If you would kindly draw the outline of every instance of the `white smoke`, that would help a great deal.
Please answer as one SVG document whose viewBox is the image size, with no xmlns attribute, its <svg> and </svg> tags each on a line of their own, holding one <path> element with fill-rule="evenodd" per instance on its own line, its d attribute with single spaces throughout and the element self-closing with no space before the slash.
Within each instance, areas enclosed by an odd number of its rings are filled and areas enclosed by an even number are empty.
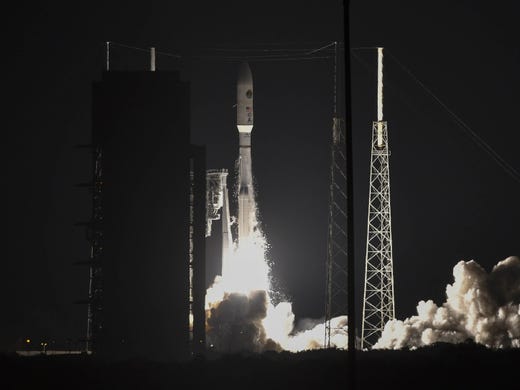
<svg viewBox="0 0 520 390">
<path fill-rule="evenodd" d="M 325 332 L 324 320 L 304 320 L 297 328 L 291 302 L 284 301 L 274 304 L 276 293 L 273 289 L 269 276 L 270 272 L 269 262 L 266 254 L 268 246 L 265 237 L 259 228 L 259 223 L 255 217 L 251 236 L 241 240 L 223 259 L 223 274 L 217 277 L 206 293 L 206 334 L 209 345 L 216 350 L 222 352 L 261 352 L 269 350 L 298 352 L 304 350 L 323 348 Z M 346 316 L 331 319 L 331 347 L 347 348 L 347 321 Z"/>
<path fill-rule="evenodd" d="M 209 345 L 217 351 L 229 353 L 242 352 L 262 352 L 270 350 L 295 352 L 312 349 L 323 348 L 325 334 L 324 321 L 305 319 L 296 324 L 291 302 L 283 301 L 275 305 L 272 298 L 274 293 L 269 282 L 269 268 L 267 264 L 265 237 L 256 229 L 251 240 L 234 249 L 224 261 L 226 265 L 226 273 L 221 276 L 217 276 L 213 284 L 208 290 L 206 296 L 206 334 Z M 341 316 L 331 320 L 331 347 L 347 348 L 347 316 Z"/>
<path fill-rule="evenodd" d="M 446 301 L 439 307 L 432 301 L 420 301 L 417 307 L 417 315 L 403 320 L 392 320 L 387 323 L 378 342 L 373 347 L 377 349 L 388 349 L 415 348 L 432 344 L 437 342 L 460 343 L 470 339 L 491 348 L 520 348 L 520 259 L 516 257 L 509 257 L 495 265 L 489 274 L 475 261 L 461 261 L 453 268 L 454 283 L 446 287 Z"/>
<path fill-rule="evenodd" d="M 266 334 L 284 350 L 294 352 L 324 348 L 325 332 L 325 324 L 323 319 L 303 319 L 297 324 L 295 321 L 295 316 L 292 311 L 292 306 L 290 302 L 282 302 L 275 306 L 270 304 L 267 311 L 267 315 L 263 323 Z M 348 344 L 348 335 L 347 316 L 340 316 L 331 319 L 330 346 L 343 349 L 346 349 Z"/>
</svg>

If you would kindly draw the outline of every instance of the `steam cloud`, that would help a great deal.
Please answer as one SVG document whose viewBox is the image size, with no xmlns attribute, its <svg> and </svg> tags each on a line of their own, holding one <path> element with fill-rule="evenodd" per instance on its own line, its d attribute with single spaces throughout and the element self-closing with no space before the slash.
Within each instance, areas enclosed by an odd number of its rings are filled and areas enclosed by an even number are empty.
<svg viewBox="0 0 520 390">
<path fill-rule="evenodd" d="M 252 291 L 248 294 L 234 293 L 226 293 L 221 301 L 213 305 L 208 316 L 207 327 L 207 336 L 210 343 L 216 350 L 234 353 L 243 351 L 260 352 L 268 350 L 275 350 L 280 351 L 281 347 L 276 343 L 267 337 L 262 322 L 265 318 L 267 314 L 268 299 L 266 291 L 260 290 Z"/>
<path fill-rule="evenodd" d="M 304 319 L 296 326 L 291 303 L 287 302 L 282 302 L 275 306 L 269 303 L 269 294 L 263 290 L 256 290 L 247 294 L 241 293 L 225 293 L 222 299 L 211 306 L 208 313 L 206 332 L 209 344 L 216 350 L 221 352 L 232 353 L 247 351 L 249 352 L 280 351 L 284 350 L 294 352 L 323 348 L 325 329 L 323 319 L 319 320 Z M 331 347 L 346 348 L 348 343 L 347 328 L 347 316 L 342 316 L 331 319 Z"/>
<path fill-rule="evenodd" d="M 305 320 L 296 325 L 291 303 L 286 301 L 273 304 L 272 294 L 275 294 L 270 283 L 268 263 L 266 259 L 266 241 L 264 236 L 257 228 L 250 237 L 234 247 L 223 260 L 225 271 L 222 276 L 217 276 L 213 284 L 206 292 L 206 329 L 207 341 L 212 348 L 220 352 L 232 353 L 241 352 L 262 352 L 270 350 L 278 351 L 285 350 L 294 352 L 323 347 L 325 332 L 323 320 Z M 346 348 L 347 343 L 347 321 L 345 316 L 331 319 L 331 347 Z"/>
<path fill-rule="evenodd" d="M 520 258 L 511 256 L 495 265 L 489 274 L 475 261 L 460 261 L 453 269 L 454 282 L 446 287 L 446 301 L 439 307 L 431 300 L 418 302 L 417 315 L 403 320 L 392 320 L 387 323 L 381 336 L 373 349 L 390 349 L 415 348 L 439 342 L 462 343 L 469 339 L 491 348 L 520 348 Z M 217 351 L 232 353 L 239 352 L 290 351 L 295 352 L 312 349 L 323 348 L 325 332 L 324 321 L 305 319 L 296 324 L 291 302 L 272 303 L 265 252 L 265 238 L 258 230 L 251 241 L 234 250 L 227 260 L 227 275 L 218 276 L 211 288 L 207 290 L 206 309 L 206 333 L 209 344 Z M 331 320 L 331 347 L 346 349 L 348 344 L 347 316 L 340 316 Z"/>
<path fill-rule="evenodd" d="M 236 243 L 232 251 L 223 258 L 223 275 L 216 278 L 206 295 L 206 332 L 209 345 L 221 352 L 235 352 L 248 351 L 255 352 L 288 350 L 293 352 L 324 347 L 325 327 L 323 320 L 305 320 L 296 327 L 291 302 L 283 302 L 273 305 L 271 297 L 273 293 L 269 277 L 269 268 L 266 256 L 266 239 L 259 229 L 255 205 L 253 232 L 250 237 L 242 238 L 240 245 Z M 509 257 L 495 265 L 489 274 L 475 261 L 460 261 L 453 269 L 454 282 L 446 287 L 446 301 L 439 307 L 431 300 L 418 302 L 417 315 L 403 320 L 392 320 L 387 323 L 374 349 L 390 349 L 415 348 L 439 342 L 460 343 L 470 339 L 491 348 L 520 348 L 520 258 Z M 348 344 L 347 316 L 340 316 L 331 320 L 331 347 L 346 349 Z"/>
<path fill-rule="evenodd" d="M 516 257 L 509 257 L 496 264 L 489 275 L 476 261 L 461 261 L 453 268 L 454 283 L 446 287 L 446 300 L 440 308 L 432 301 L 420 301 L 417 307 L 417 315 L 403 320 L 392 320 L 387 323 L 381 337 L 373 348 L 386 349 L 416 348 L 438 342 L 460 343 L 470 339 L 491 348 L 520 348 L 520 259 Z"/>
</svg>

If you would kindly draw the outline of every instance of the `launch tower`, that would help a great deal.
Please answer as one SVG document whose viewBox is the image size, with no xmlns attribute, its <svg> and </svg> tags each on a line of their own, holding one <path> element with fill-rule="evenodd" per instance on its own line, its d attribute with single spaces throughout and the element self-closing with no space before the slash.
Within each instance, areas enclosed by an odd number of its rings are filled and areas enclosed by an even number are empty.
<svg viewBox="0 0 520 390">
<path fill-rule="evenodd" d="M 175 71 L 155 71 L 155 51 L 151 50 L 150 70 L 128 71 L 110 70 L 107 55 L 107 67 L 100 80 L 92 84 L 92 141 L 94 177 L 90 186 L 93 191 L 93 205 L 92 220 L 87 223 L 91 248 L 89 259 L 85 263 L 90 266 L 90 283 L 88 305 L 87 351 L 111 360 L 143 358 L 159 361 L 184 360 L 205 350 L 205 287 L 206 153 L 204 147 L 192 144 L 190 139 L 189 102 L 190 85 Z"/>
<path fill-rule="evenodd" d="M 370 175 L 366 249 L 362 331 L 361 348 L 366 349 L 372 347 L 380 337 L 386 323 L 395 317 L 394 306 L 392 239 L 390 191 L 389 152 L 387 122 L 383 120 L 383 48 L 378 48 L 378 97 L 377 102 L 378 120 L 373 122 L 372 131 Z"/>
<path fill-rule="evenodd" d="M 348 244 L 347 225 L 347 181 L 345 169 L 346 165 L 346 142 L 345 121 L 338 111 L 337 97 L 338 85 L 338 42 L 335 43 L 334 80 L 334 110 L 332 132 L 329 201 L 328 230 L 326 272 L 325 338 L 324 347 L 331 348 L 331 334 L 342 330 L 332 329 L 331 319 L 338 316 L 348 314 L 348 263 L 347 248 Z"/>
</svg>

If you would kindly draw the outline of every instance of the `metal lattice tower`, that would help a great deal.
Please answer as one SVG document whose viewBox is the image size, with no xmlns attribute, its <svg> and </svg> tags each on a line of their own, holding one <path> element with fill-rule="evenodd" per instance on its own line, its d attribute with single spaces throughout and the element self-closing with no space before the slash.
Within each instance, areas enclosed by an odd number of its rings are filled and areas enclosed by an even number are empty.
<svg viewBox="0 0 520 390">
<path fill-rule="evenodd" d="M 362 334 L 361 347 L 365 349 L 372 347 L 380 337 L 386 323 L 395 317 L 393 277 L 392 238 L 391 218 L 389 152 L 387 124 L 383 119 L 383 93 L 383 70 L 382 65 L 383 49 L 378 47 L 378 121 L 373 122 L 372 133 L 368 216 L 367 229 L 367 240 L 365 264 L 365 281 L 364 288 Z"/>
<path fill-rule="evenodd" d="M 331 347 L 331 332 L 343 331 L 339 329 L 332 329 L 331 319 L 338 316 L 347 314 L 348 304 L 348 275 L 347 268 L 348 264 L 347 249 L 347 185 L 345 169 L 346 163 L 345 122 L 337 113 L 337 94 L 338 42 L 335 42 L 334 83 L 334 113 L 332 131 L 329 200 L 328 230 L 327 249 L 326 272 L 325 340 L 324 345 L 327 349 Z"/>
<path fill-rule="evenodd" d="M 103 183 L 102 156 L 102 150 L 100 146 L 95 146 L 93 149 L 94 156 L 93 160 L 92 217 L 87 232 L 90 243 L 90 254 L 88 263 L 90 267 L 89 274 L 89 286 L 88 309 L 87 325 L 86 352 L 91 353 L 95 347 L 95 343 L 98 335 L 102 328 L 102 296 L 103 290 L 102 269 L 100 261 L 100 257 L 103 249 L 103 233 L 102 229 L 103 215 L 102 191 Z"/>
</svg>

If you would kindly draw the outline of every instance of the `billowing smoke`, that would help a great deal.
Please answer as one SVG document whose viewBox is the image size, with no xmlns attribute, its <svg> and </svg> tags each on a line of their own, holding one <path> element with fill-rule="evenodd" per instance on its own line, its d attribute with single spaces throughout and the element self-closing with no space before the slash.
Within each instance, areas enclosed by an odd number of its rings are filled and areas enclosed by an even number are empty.
<svg viewBox="0 0 520 390">
<path fill-rule="evenodd" d="M 248 294 L 238 293 L 225 293 L 223 299 L 212 306 L 208 314 L 207 329 L 207 335 L 208 341 L 212 347 L 219 351 L 230 352 L 239 352 L 243 351 L 262 352 L 266 350 L 281 350 L 281 347 L 273 341 L 267 338 L 265 330 L 262 323 L 267 314 L 268 299 L 266 291 L 260 290 L 252 291 Z"/>
<path fill-rule="evenodd" d="M 251 352 L 280 351 L 284 350 L 294 352 L 323 348 L 325 332 L 324 320 L 305 319 L 296 324 L 291 302 L 284 302 L 274 305 L 269 302 L 269 294 L 263 290 L 256 290 L 248 293 L 225 293 L 222 299 L 211 305 L 207 315 L 207 326 L 206 331 L 208 342 L 216 351 L 231 353 L 247 351 Z M 331 319 L 331 347 L 346 348 L 348 343 L 347 326 L 347 316 L 342 316 Z"/>
<path fill-rule="evenodd" d="M 221 276 L 217 276 L 213 284 L 208 290 L 206 296 L 206 332 L 208 344 L 217 351 L 231 353 L 247 351 L 252 352 L 261 352 L 269 350 L 279 351 L 284 350 L 295 352 L 323 347 L 325 332 L 323 320 L 305 320 L 296 325 L 291 303 L 284 301 L 274 304 L 276 292 L 272 288 L 269 277 L 269 268 L 266 254 L 267 245 L 265 237 L 258 227 L 258 223 L 255 218 L 253 231 L 250 237 L 241 240 L 223 259 L 223 271 Z M 331 320 L 331 347 L 347 348 L 347 317 L 339 317 Z"/>
<path fill-rule="evenodd" d="M 403 320 L 392 320 L 387 323 L 381 337 L 373 348 L 388 349 L 414 348 L 439 342 L 460 343 L 469 339 L 491 348 L 520 348 L 520 259 L 516 257 L 509 257 L 494 266 L 489 274 L 475 261 L 461 261 L 453 268 L 454 283 L 446 287 L 446 301 L 439 307 L 432 301 L 420 301 L 417 307 L 417 315 Z"/>
</svg>

